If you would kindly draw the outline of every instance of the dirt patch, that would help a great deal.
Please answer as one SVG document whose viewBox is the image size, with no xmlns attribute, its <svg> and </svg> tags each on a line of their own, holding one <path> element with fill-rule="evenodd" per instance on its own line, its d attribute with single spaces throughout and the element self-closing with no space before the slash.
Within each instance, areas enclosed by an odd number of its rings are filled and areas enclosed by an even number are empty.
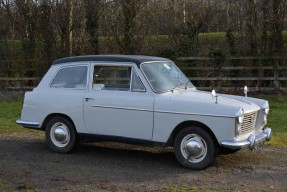
<svg viewBox="0 0 287 192">
<path fill-rule="evenodd" d="M 96 191 L 200 191 L 204 190 L 227 191 L 287 191 L 287 149 L 267 146 L 253 152 L 247 150 L 243 150 L 231 155 L 219 156 L 214 164 L 205 170 L 201 171 L 196 171 L 185 169 L 178 164 L 172 152 L 172 149 L 153 149 L 142 147 L 127 145 L 107 143 L 89 144 L 80 144 L 72 154 L 58 154 L 51 151 L 46 145 L 44 140 L 26 140 L 0 139 L 0 189 L 6 191 Z"/>
</svg>

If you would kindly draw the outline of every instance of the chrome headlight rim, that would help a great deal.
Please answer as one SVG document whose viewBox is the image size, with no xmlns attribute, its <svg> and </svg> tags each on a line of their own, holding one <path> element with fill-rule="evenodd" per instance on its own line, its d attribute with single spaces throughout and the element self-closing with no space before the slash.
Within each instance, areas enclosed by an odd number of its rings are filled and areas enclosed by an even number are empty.
<svg viewBox="0 0 287 192">
<path fill-rule="evenodd" d="M 238 125 L 239 124 L 243 124 L 244 120 L 244 109 L 240 107 L 237 112 L 236 115 Z"/>
</svg>

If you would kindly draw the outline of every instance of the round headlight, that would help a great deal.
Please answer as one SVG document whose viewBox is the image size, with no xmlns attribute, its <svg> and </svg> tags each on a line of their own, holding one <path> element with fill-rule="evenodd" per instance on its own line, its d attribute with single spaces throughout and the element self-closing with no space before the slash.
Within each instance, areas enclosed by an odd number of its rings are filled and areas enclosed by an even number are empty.
<svg viewBox="0 0 287 192">
<path fill-rule="evenodd" d="M 243 108 L 239 108 L 238 112 L 236 114 L 238 122 L 238 123 L 242 124 L 244 120 L 244 112 Z"/>
<path fill-rule="evenodd" d="M 267 100 L 263 105 L 263 110 L 265 114 L 268 114 L 269 112 L 269 104 Z"/>
</svg>

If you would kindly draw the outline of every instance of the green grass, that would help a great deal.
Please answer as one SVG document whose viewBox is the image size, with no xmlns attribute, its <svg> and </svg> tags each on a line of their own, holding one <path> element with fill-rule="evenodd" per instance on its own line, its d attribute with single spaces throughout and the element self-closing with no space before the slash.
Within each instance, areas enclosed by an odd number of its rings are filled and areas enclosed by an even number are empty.
<svg viewBox="0 0 287 192">
<path fill-rule="evenodd" d="M 12 131 L 19 131 L 15 129 L 15 121 L 20 115 L 21 107 L 22 103 L 19 101 L 8 101 L 6 102 L 1 102 L 0 107 L 0 122 L 1 136 L 2 134 L 6 135 L 11 133 L 12 135 Z"/>
<path fill-rule="evenodd" d="M 3 138 L 43 138 L 43 132 L 41 131 L 32 130 L 23 128 L 15 123 L 15 122 L 20 116 L 22 105 L 22 101 L 14 101 L 8 100 L 10 101 L 0 101 L 0 137 Z M 268 117 L 268 126 L 272 128 L 272 140 L 267 144 L 274 146 L 287 146 L 287 96 L 278 95 L 274 96 L 268 96 L 262 95 L 264 96 L 258 96 L 256 97 L 269 100 L 270 108 L 270 113 Z"/>
<path fill-rule="evenodd" d="M 9 101 L 0 101 L 0 137 L 3 138 L 38 138 L 44 133 L 34 130 L 26 129 L 16 124 L 16 120 L 20 118 L 20 116 L 22 105 L 22 101 L 13 101 L 7 100 Z"/>
<path fill-rule="evenodd" d="M 272 129 L 272 139 L 269 143 L 270 145 L 277 146 L 287 146 L 287 96 L 277 95 L 275 96 L 263 96 L 259 98 L 265 98 L 263 99 L 269 100 L 270 110 L 270 112 L 268 118 L 268 122 L 267 126 L 271 127 Z"/>
</svg>

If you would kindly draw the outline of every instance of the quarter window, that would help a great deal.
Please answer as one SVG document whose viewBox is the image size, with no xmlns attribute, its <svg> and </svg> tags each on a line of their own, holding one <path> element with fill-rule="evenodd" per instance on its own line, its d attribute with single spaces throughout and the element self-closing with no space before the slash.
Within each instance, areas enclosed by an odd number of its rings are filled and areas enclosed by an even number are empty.
<svg viewBox="0 0 287 192">
<path fill-rule="evenodd" d="M 69 88 L 80 89 L 84 89 L 86 88 L 87 80 L 87 66 L 77 66 L 75 67 L 66 67 L 59 70 L 53 80 L 51 84 L 51 87 L 54 88 Z"/>
<path fill-rule="evenodd" d="M 132 73 L 132 84 L 131 88 L 133 92 L 144 92 L 146 91 L 144 86 L 138 75 L 133 68 Z"/>
</svg>

